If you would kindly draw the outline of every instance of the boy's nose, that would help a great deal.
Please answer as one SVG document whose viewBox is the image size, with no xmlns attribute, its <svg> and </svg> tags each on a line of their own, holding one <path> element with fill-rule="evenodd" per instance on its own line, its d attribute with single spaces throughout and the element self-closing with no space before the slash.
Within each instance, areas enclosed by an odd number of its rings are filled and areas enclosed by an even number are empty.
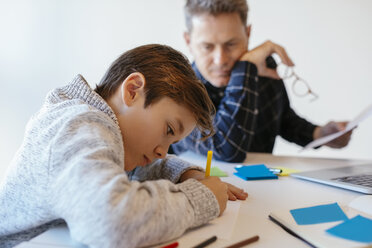
<svg viewBox="0 0 372 248">
<path fill-rule="evenodd" d="M 163 159 L 161 158 L 165 158 L 167 150 L 168 149 L 164 149 L 160 146 L 158 146 L 155 148 L 155 152 L 154 150 L 156 158 Z"/>
</svg>

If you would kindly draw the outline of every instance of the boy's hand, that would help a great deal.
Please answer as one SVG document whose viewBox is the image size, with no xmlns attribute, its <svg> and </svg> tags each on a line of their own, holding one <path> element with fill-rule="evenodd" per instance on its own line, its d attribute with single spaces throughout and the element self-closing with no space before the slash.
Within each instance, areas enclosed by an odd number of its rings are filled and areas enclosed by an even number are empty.
<svg viewBox="0 0 372 248">
<path fill-rule="evenodd" d="M 245 200 L 248 196 L 248 194 L 242 189 L 238 188 L 235 186 L 231 184 L 227 183 L 224 183 L 227 185 L 228 191 L 227 190 L 228 198 L 229 200 L 234 201 L 238 199 L 241 200 Z M 205 179 L 205 173 L 202 172 L 198 170 L 192 170 L 194 169 L 190 170 L 189 170 L 183 173 L 180 179 L 180 182 L 182 182 L 190 178 L 193 178 L 200 181 L 201 180 Z"/>
<path fill-rule="evenodd" d="M 228 199 L 232 201 L 234 201 L 238 199 L 241 200 L 245 200 L 248 196 L 248 192 L 247 194 L 244 190 L 233 185 L 228 183 L 226 183 L 226 184 L 228 188 Z"/>
<path fill-rule="evenodd" d="M 226 208 L 226 206 L 228 198 L 228 188 L 227 184 L 221 181 L 218 177 L 214 177 L 212 176 L 199 181 L 202 183 L 207 187 L 210 189 L 217 199 L 217 200 L 219 204 L 220 212 L 220 217 Z"/>
</svg>

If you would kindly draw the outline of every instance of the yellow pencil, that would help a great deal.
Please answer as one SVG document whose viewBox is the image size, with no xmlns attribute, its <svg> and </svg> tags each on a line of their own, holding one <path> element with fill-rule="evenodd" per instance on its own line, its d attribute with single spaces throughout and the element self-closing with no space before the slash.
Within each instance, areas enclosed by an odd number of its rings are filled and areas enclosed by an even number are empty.
<svg viewBox="0 0 372 248">
<path fill-rule="evenodd" d="M 212 161 L 213 151 L 208 151 L 207 156 L 207 161 L 206 168 L 205 177 L 209 177 L 210 175 L 211 161 Z"/>
</svg>

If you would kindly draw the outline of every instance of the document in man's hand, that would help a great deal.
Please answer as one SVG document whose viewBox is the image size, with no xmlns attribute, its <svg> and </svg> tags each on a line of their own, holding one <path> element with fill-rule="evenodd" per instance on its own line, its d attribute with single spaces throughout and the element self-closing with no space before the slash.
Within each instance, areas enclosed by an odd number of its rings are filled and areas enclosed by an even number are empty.
<svg viewBox="0 0 372 248">
<path fill-rule="evenodd" d="M 338 218 L 328 221 L 330 222 L 319 221 L 314 224 L 308 223 L 304 224 L 298 223 L 298 217 L 291 214 L 290 210 L 277 210 L 269 214 L 269 218 L 288 232 L 293 235 L 311 245 L 317 247 L 337 248 L 342 247 L 348 248 L 361 247 L 367 247 L 372 244 L 372 230 L 370 225 L 372 224 L 372 194 L 358 197 L 352 201 L 346 206 L 341 206 L 342 211 L 346 214 L 347 218 L 348 219 Z M 318 211 L 323 208 L 329 210 L 329 207 L 338 208 L 338 204 L 317 205 L 315 208 L 319 207 L 321 208 L 316 209 L 312 206 L 309 208 L 304 208 L 306 214 L 325 214 Z M 358 240 L 360 238 L 361 242 L 354 241 L 355 236 Z M 364 232 L 364 239 L 359 235 Z M 300 219 L 304 220 L 304 216 L 300 216 Z M 349 223 L 353 224 L 353 222 L 358 224 L 353 226 Z M 367 226 L 363 224 L 367 221 Z M 346 228 L 352 228 L 351 231 Z M 363 230 L 358 230 L 359 227 Z"/>
<path fill-rule="evenodd" d="M 305 146 L 302 150 L 305 150 L 320 146 L 329 142 L 341 136 L 354 128 L 361 122 L 367 118 L 371 115 L 372 115 L 372 104 L 365 109 L 353 120 L 349 122 L 344 130 L 316 139 Z"/>
</svg>

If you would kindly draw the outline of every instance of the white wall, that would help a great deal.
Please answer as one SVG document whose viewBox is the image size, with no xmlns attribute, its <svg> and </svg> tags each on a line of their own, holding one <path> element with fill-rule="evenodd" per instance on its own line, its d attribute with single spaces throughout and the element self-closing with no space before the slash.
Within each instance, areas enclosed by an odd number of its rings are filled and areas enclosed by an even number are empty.
<svg viewBox="0 0 372 248">
<path fill-rule="evenodd" d="M 372 75 L 371 71 L 372 59 L 372 1 L 366 0 L 323 0 L 307 1 L 285 0 L 278 1 L 272 0 L 255 0 L 249 2 L 251 8 L 250 15 L 250 21 L 252 25 L 251 48 L 267 39 L 271 39 L 285 46 L 287 51 L 296 64 L 296 72 L 310 84 L 312 89 L 321 96 L 318 100 L 310 103 L 306 99 L 298 98 L 292 94 L 290 87 L 288 89 L 293 107 L 298 113 L 317 124 L 326 124 L 330 119 L 339 120 L 349 120 L 353 118 L 372 102 Z M 301 153 L 300 155 L 372 159 L 372 129 L 372 117 L 364 122 L 356 129 L 349 146 L 341 150 L 336 150 L 324 147 L 318 150 Z M 274 151 L 277 154 L 297 154 L 299 148 L 279 138 Z"/>
<path fill-rule="evenodd" d="M 68 83 L 77 73 L 81 73 L 92 85 L 97 84 L 111 62 L 124 51 L 139 45 L 150 43 L 168 44 L 190 56 L 183 42 L 182 34 L 185 29 L 182 10 L 183 0 L 138 0 L 134 1 L 124 0 L 93 1 L 89 0 L 0 0 L 0 88 L 2 92 L 0 99 L 0 175 L 3 173 L 22 141 L 24 127 L 31 115 L 38 110 L 46 94 L 50 89 Z M 371 103 L 372 77 L 370 68 L 372 55 L 372 34 L 372 2 L 368 0 L 301 0 L 249 0 L 250 8 L 249 21 L 252 25 L 250 49 L 268 39 L 283 44 L 296 64 L 296 72 L 307 80 L 320 96 L 318 101 L 310 103 L 305 99 L 296 98 L 289 92 L 293 107 L 305 117 L 319 124 L 325 124 L 329 119 L 344 120 L 352 118 L 367 105 Z M 341 151 L 334 151 L 324 148 L 314 152 L 301 153 L 303 155 L 360 158 L 372 158 L 369 140 L 372 136 L 372 131 L 368 129 L 372 123 L 372 117 L 358 127 L 349 146 Z M 298 147 L 279 140 L 275 148 L 275 154 L 297 154 Z"/>
</svg>

